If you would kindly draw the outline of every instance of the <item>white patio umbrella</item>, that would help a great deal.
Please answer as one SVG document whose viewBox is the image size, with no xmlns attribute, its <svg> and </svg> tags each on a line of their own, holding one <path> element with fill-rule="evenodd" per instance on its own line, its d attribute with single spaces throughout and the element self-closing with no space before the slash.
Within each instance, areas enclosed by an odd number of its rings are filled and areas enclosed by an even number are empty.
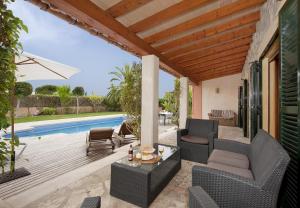
<svg viewBox="0 0 300 208">
<path fill-rule="evenodd" d="M 17 66 L 16 75 L 17 81 L 43 80 L 55 80 L 68 79 L 75 74 L 79 72 L 79 69 L 66 65 L 44 58 L 25 52 L 23 52 L 20 56 L 16 57 L 15 62 Z M 20 152 L 20 153 L 16 155 L 16 159 L 18 159 L 28 145 L 25 143 L 20 143 L 23 147 Z M 12 129 L 14 129 L 14 121 L 12 121 Z"/>
<path fill-rule="evenodd" d="M 75 74 L 79 72 L 79 69 L 63 64 L 44 58 L 25 52 L 23 52 L 18 58 L 17 56 L 15 61 L 17 65 L 17 69 L 16 73 L 17 81 L 42 80 L 53 80 L 68 79 Z"/>
</svg>

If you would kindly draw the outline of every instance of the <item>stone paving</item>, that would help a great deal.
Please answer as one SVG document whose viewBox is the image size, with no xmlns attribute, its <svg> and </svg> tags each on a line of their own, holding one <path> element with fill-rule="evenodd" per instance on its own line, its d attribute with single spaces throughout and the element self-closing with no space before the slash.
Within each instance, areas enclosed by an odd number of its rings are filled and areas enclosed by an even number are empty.
<svg viewBox="0 0 300 208">
<path fill-rule="evenodd" d="M 30 208 L 71 208 L 79 207 L 83 199 L 88 196 L 100 195 L 102 198 L 102 207 L 125 207 L 135 207 L 135 206 L 126 202 L 110 196 L 109 192 L 110 178 L 110 164 L 113 162 L 126 155 L 128 147 L 124 146 L 120 150 L 119 152 L 71 172 L 34 188 L 23 193 L 5 200 L 5 202 L 0 202 L 0 207 L 11 208 L 19 208 L 23 207 Z M 192 162 L 183 160 L 181 169 L 175 177 L 171 181 L 150 206 L 154 208 L 158 207 L 187 207 L 187 189 L 191 184 L 191 172 L 192 166 L 196 164 Z M 238 128 L 226 127 L 219 127 L 219 137 L 223 139 L 232 139 L 247 143 L 250 141 L 246 138 L 242 137 L 242 130 Z M 160 128 L 160 135 L 159 142 L 169 144 L 176 145 L 176 132 L 174 128 L 169 126 L 165 127 L 164 126 Z"/>
</svg>

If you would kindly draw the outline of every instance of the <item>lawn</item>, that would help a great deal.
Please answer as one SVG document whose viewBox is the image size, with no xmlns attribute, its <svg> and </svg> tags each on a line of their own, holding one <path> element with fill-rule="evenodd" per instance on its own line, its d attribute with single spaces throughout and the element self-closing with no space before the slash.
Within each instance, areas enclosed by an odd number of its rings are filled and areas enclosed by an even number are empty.
<svg viewBox="0 0 300 208">
<path fill-rule="evenodd" d="M 36 121 L 52 120 L 61 119 L 73 118 L 86 117 L 99 116 L 110 115 L 121 114 L 124 112 L 99 112 L 95 113 L 91 113 L 73 114 L 55 115 L 44 115 L 27 117 L 21 118 L 17 118 L 15 119 L 15 123 L 33 122 Z"/>
</svg>

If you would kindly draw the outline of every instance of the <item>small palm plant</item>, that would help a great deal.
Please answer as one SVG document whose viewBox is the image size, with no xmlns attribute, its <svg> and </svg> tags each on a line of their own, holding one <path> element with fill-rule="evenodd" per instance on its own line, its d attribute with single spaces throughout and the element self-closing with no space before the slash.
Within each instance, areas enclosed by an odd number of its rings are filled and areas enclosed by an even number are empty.
<svg viewBox="0 0 300 208">
<path fill-rule="evenodd" d="M 7 157 L 9 153 L 8 147 L 6 142 L 1 139 L 1 136 L 0 139 L 0 164 L 2 172 L 3 175 L 5 172 L 5 165 L 7 158 Z"/>
<path fill-rule="evenodd" d="M 119 96 L 120 104 L 122 109 L 127 115 L 134 135 L 140 140 L 141 132 L 140 130 L 141 126 L 141 77 L 142 67 L 141 63 L 134 63 L 131 65 L 126 65 L 122 68 L 116 67 L 117 70 L 110 73 L 114 76 L 111 80 L 112 86 L 112 91 L 109 92 L 108 96 L 112 97 L 115 96 Z"/>
</svg>

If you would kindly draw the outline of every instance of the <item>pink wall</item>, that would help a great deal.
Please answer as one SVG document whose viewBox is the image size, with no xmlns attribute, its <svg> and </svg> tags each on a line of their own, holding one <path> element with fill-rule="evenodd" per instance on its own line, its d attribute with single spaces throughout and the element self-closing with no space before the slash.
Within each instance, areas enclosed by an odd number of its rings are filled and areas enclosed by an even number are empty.
<svg viewBox="0 0 300 208">
<path fill-rule="evenodd" d="M 198 86 L 196 85 L 192 86 L 192 118 L 198 118 L 198 119 L 202 118 L 202 86 L 200 82 Z"/>
<path fill-rule="evenodd" d="M 192 118 L 199 118 L 208 119 L 208 115 L 213 109 L 220 110 L 233 110 L 236 114 L 238 111 L 238 87 L 242 85 L 241 78 L 241 73 L 233 75 L 227 76 L 214 79 L 202 81 L 199 85 L 192 85 Z M 218 88 L 220 92 L 216 93 L 216 88 Z"/>
</svg>

